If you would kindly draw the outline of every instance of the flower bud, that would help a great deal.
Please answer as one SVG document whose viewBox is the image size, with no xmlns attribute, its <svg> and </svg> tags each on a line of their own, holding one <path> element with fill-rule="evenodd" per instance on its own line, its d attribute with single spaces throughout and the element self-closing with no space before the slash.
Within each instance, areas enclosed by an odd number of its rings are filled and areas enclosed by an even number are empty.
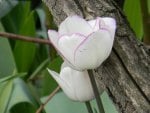
<svg viewBox="0 0 150 113">
<path fill-rule="evenodd" d="M 94 20 L 87 21 L 80 17 L 75 15 L 76 16 L 70 16 L 67 18 L 60 24 L 58 32 L 52 30 L 48 30 L 48 35 L 50 40 L 59 53 L 68 64 L 75 69 L 79 70 L 94 69 L 101 65 L 102 62 L 107 59 L 110 54 L 113 44 L 116 27 L 116 22 L 113 18 L 107 17 L 102 18 L 98 17 Z"/>
<path fill-rule="evenodd" d="M 73 69 L 69 67 L 63 63 L 62 70 L 61 68 L 60 74 L 57 73 L 53 71 L 48 69 L 48 70 L 51 75 L 57 82 L 60 86 L 66 95 L 71 99 L 75 101 L 79 101 L 81 102 L 88 101 L 94 98 L 94 95 L 91 84 L 88 73 L 87 71 L 78 71 Z"/>
</svg>

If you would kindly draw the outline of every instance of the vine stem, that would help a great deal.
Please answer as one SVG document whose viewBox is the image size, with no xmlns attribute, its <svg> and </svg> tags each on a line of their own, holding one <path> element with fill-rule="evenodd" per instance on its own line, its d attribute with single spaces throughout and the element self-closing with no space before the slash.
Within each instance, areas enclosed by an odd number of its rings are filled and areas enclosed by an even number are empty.
<svg viewBox="0 0 150 113">
<path fill-rule="evenodd" d="M 51 44 L 49 40 L 37 38 L 36 37 L 32 37 L 20 35 L 15 34 L 11 33 L 4 32 L 0 32 L 0 36 L 3 36 L 0 38 L 7 38 L 14 39 L 21 40 L 34 43 L 49 44 L 47 45 Z"/>
<path fill-rule="evenodd" d="M 86 101 L 85 104 L 87 108 L 88 112 L 89 113 L 93 113 L 93 111 L 91 105 L 89 101 Z"/>
<path fill-rule="evenodd" d="M 97 105 L 98 107 L 99 113 L 105 113 L 104 108 L 102 103 L 102 99 L 101 101 L 98 90 L 94 76 L 92 70 L 88 70 L 89 76 L 92 86 L 93 90 L 96 100 Z"/>
<path fill-rule="evenodd" d="M 36 113 L 41 113 L 41 112 L 44 108 L 45 106 L 55 94 L 59 91 L 60 87 L 59 85 L 48 97 L 46 101 L 42 104 L 40 106 L 37 110 Z"/>
</svg>

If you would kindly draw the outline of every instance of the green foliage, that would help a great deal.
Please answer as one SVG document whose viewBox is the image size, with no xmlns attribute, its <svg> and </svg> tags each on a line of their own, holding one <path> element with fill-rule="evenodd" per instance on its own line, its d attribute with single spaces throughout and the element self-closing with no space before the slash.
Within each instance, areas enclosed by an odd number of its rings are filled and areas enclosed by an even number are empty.
<svg viewBox="0 0 150 113">
<path fill-rule="evenodd" d="M 13 79 L 13 89 L 11 93 L 11 96 L 8 107 L 7 112 L 11 111 L 13 109 L 18 112 L 21 111 L 21 113 L 23 113 L 24 106 L 25 107 L 27 105 L 29 106 L 25 108 L 27 109 L 25 110 L 24 112 L 25 113 L 26 110 L 27 111 L 29 112 L 27 113 L 34 113 L 37 108 L 38 108 L 38 104 L 35 100 L 27 86 L 22 79 L 19 78 Z M 12 112 L 15 113 L 17 112 Z"/>
<path fill-rule="evenodd" d="M 7 111 L 7 106 L 8 106 L 11 94 L 13 86 L 13 82 L 12 81 L 8 81 L 4 83 L 2 83 L 4 82 L 0 83 L 0 111 L 1 113 L 5 113 L 6 109 Z"/>
<path fill-rule="evenodd" d="M 12 8 L 18 4 L 18 1 L 17 0 L 13 1 L 14 0 L 1 0 L 0 3 L 0 18 L 1 18 L 5 15 L 10 11 L 11 11 Z"/>
<path fill-rule="evenodd" d="M 10 45 L 9 44 L 8 39 L 0 38 L 0 54 L 1 52 L 0 57 L 0 78 L 4 77 L 8 75 L 11 75 L 16 69 L 16 67 L 13 55 L 11 49 Z M 3 27 L 0 22 L 0 31 L 4 31 Z"/>
<path fill-rule="evenodd" d="M 138 38 L 138 39 L 142 40 L 143 36 L 143 30 L 142 17 L 140 4 L 140 0 L 125 0 L 124 9 L 126 15 L 129 22 L 131 26 L 135 32 Z"/>
<path fill-rule="evenodd" d="M 9 113 L 11 110 L 11 113 L 16 113 L 20 111 L 25 113 L 27 110 L 28 112 L 29 113 L 34 113 L 38 107 L 38 103 L 35 100 L 27 86 L 23 80 L 19 78 L 14 78 L 10 79 L 4 82 L 0 82 L 0 98 L 1 96 L 0 101 L 0 113 Z M 24 111 L 22 110 L 27 109 Z M 19 74 L 18 76 L 20 76 Z M 29 107 L 26 107 L 27 106 Z"/>
<path fill-rule="evenodd" d="M 150 0 L 147 0 L 148 4 L 148 11 L 150 15 Z"/>
<path fill-rule="evenodd" d="M 36 45 L 31 43 L 21 41 L 17 41 L 15 45 L 14 51 L 14 55 L 16 60 L 16 62 L 18 69 L 19 72 L 24 72 L 28 71 L 31 65 L 35 55 L 36 49 Z M 32 12 L 26 16 L 28 16 L 28 18 L 24 18 L 24 23 L 22 23 L 22 26 L 21 26 L 19 34 L 25 35 L 28 36 L 35 36 L 35 29 L 34 16 L 34 12 Z"/>
<path fill-rule="evenodd" d="M 47 69 L 43 71 L 44 79 L 43 77 L 43 82 L 42 95 L 44 96 L 49 94 L 56 88 L 57 84 L 55 81 L 48 72 Z M 47 68 L 51 69 L 57 72 L 61 71 L 60 70 L 61 65 L 62 63 L 62 59 L 59 57 L 55 58 L 54 60 L 50 62 Z"/>
<path fill-rule="evenodd" d="M 104 107 L 106 113 L 118 113 L 114 105 L 110 99 L 108 94 L 105 92 L 101 95 L 101 97 Z M 109 108 L 109 109 L 108 110 L 108 108 Z"/>
<path fill-rule="evenodd" d="M 23 28 L 23 24 L 25 24 L 25 21 L 27 17 L 28 17 L 31 10 L 30 9 L 30 3 L 29 1 L 27 2 L 19 2 L 19 4 L 15 7 L 6 15 L 4 15 L 6 16 L 2 18 L 2 22 L 6 31 L 8 32 L 12 32 L 18 34 L 20 33 L 21 28 Z"/>
<path fill-rule="evenodd" d="M 35 23 L 34 11 L 31 11 L 30 7 L 30 3 L 29 1 L 27 2 L 20 2 L 9 14 L 5 16 L 2 20 L 4 26 L 7 31 L 8 32 L 12 32 L 14 33 L 23 35 L 28 36 L 35 37 L 36 34 Z M 28 72 L 31 66 L 33 60 L 35 56 L 36 50 L 36 45 L 32 43 L 28 43 L 23 41 L 15 41 L 17 42 L 13 43 L 14 55 L 18 71 L 21 72 Z"/>
<path fill-rule="evenodd" d="M 85 105 L 83 104 L 85 103 L 75 102 L 66 97 L 63 92 L 58 92 L 60 93 L 57 93 L 45 107 L 46 113 L 51 113 L 49 112 L 58 113 L 70 113 L 71 110 L 71 113 L 87 113 L 87 110 Z M 101 96 L 101 97 L 105 111 L 105 113 L 118 113 L 115 107 L 110 100 L 106 92 L 104 92 Z M 98 111 L 96 104 L 96 102 L 97 101 L 93 100 L 91 102 L 93 108 L 93 112 L 94 110 Z M 48 97 L 44 97 L 40 99 L 43 101 L 44 102 L 47 98 Z"/>
<path fill-rule="evenodd" d="M 29 68 L 28 69 L 26 68 L 31 66 L 31 62 L 33 61 L 33 54 L 35 54 L 35 44 L 32 44 L 24 42 L 19 41 L 13 42 L 11 42 L 12 46 L 10 46 L 8 39 L 4 38 L 0 38 L 0 43 L 1 47 L 0 48 L 0 52 L 3 54 L 0 54 L 0 105 L 0 113 L 10 113 L 16 113 L 20 112 L 24 113 L 28 112 L 29 113 L 34 113 L 39 106 L 37 102 L 29 89 L 27 84 L 20 78 L 17 77 L 21 77 L 28 74 L 22 73 L 16 74 L 17 72 L 16 63 L 18 67 L 17 61 L 18 63 L 19 61 L 19 70 L 27 72 L 29 71 Z M 5 27 L 6 32 L 14 32 L 20 34 L 28 35 L 31 36 L 35 36 L 35 23 L 34 12 L 29 10 L 30 9 L 30 5 L 29 3 L 25 5 L 25 6 L 21 4 L 17 5 L 13 10 L 13 14 L 12 11 L 6 16 L 2 19 L 2 22 Z M 20 7 L 22 12 L 24 8 L 24 13 L 20 12 L 21 13 L 17 13 L 18 9 L 16 8 Z M 4 31 L 4 27 L 0 24 L 0 31 Z M 18 48 L 14 50 L 14 55 L 13 56 L 13 51 L 11 51 L 15 48 Z M 16 54 L 18 54 L 18 58 L 16 58 Z M 22 55 L 24 56 L 20 58 L 21 54 Z M 15 54 L 15 59 L 14 61 L 14 56 Z M 10 26 L 7 25 L 11 24 L 10 25 Z M 6 20 L 11 20 L 9 21 Z"/>
</svg>

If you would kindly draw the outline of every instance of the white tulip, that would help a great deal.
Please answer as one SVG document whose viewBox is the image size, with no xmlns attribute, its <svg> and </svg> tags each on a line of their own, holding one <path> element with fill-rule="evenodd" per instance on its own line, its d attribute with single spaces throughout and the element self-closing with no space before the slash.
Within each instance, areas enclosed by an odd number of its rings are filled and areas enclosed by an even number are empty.
<svg viewBox="0 0 150 113">
<path fill-rule="evenodd" d="M 48 30 L 48 35 L 51 42 L 60 54 L 64 59 L 69 64 L 74 68 L 78 70 L 94 69 L 98 67 L 103 61 L 107 59 L 110 54 L 113 44 L 116 27 L 116 22 L 113 18 L 107 17 L 102 18 L 98 17 L 94 20 L 87 21 L 80 17 L 75 15 L 76 16 L 70 16 L 67 18 L 60 24 L 58 32 L 57 32 L 53 30 Z"/>
<path fill-rule="evenodd" d="M 94 98 L 94 95 L 91 84 L 88 73 L 87 71 L 78 71 L 71 68 L 66 65 L 63 64 L 62 67 L 60 74 L 57 73 L 53 71 L 48 69 L 48 70 L 51 75 L 57 82 L 60 86 L 64 92 L 71 100 L 83 102 L 88 101 Z"/>
</svg>

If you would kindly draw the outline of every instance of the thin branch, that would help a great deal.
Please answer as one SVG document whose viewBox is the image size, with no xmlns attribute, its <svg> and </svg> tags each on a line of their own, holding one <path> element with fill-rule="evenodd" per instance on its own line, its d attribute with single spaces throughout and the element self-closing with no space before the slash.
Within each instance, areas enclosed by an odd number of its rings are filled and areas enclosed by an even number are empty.
<svg viewBox="0 0 150 113">
<path fill-rule="evenodd" d="M 24 36 L 11 33 L 4 32 L 0 32 L 0 36 L 3 36 L 0 38 L 7 38 L 5 37 L 12 39 L 22 40 L 25 41 L 34 43 L 47 44 L 49 44 L 47 45 L 51 44 L 49 40 L 36 38 L 34 37 Z"/>
<path fill-rule="evenodd" d="M 55 94 L 59 91 L 60 87 L 59 85 L 48 97 L 46 101 L 42 104 L 41 105 L 37 110 L 36 113 L 41 113 L 41 112 L 44 108 L 45 106 Z"/>
<path fill-rule="evenodd" d="M 94 76 L 92 70 L 88 70 L 89 76 L 92 86 L 93 90 L 96 100 L 96 102 L 98 107 L 99 113 L 105 113 L 104 108 L 102 103 L 102 99 L 101 101 L 100 97 L 97 86 Z"/>
</svg>

